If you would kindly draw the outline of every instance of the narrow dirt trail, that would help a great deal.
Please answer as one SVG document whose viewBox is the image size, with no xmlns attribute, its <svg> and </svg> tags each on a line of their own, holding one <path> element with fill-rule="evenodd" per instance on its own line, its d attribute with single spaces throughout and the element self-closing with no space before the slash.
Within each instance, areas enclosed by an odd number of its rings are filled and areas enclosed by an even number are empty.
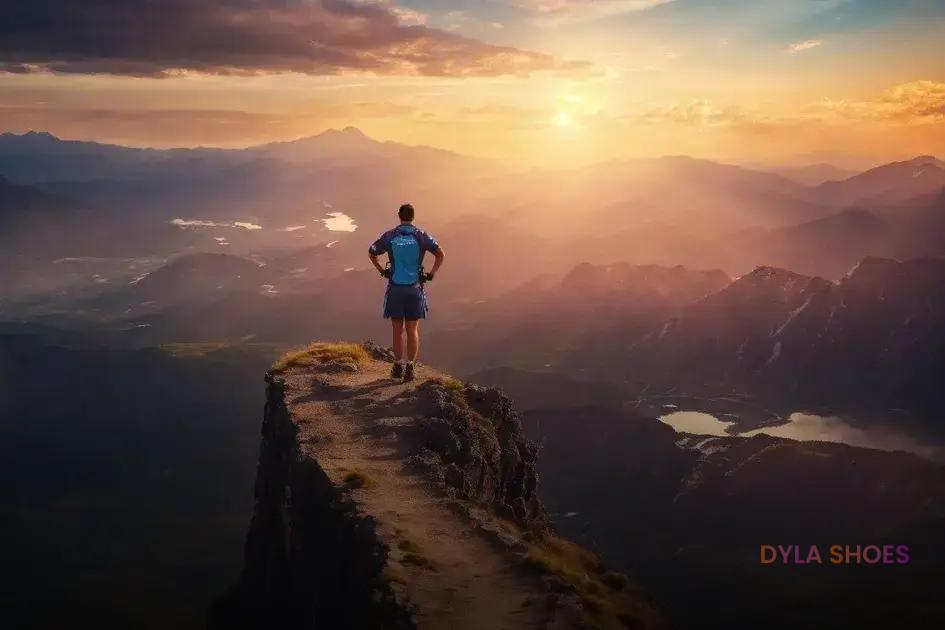
<svg viewBox="0 0 945 630">
<path fill-rule="evenodd" d="M 300 432 L 299 441 L 306 455 L 314 458 L 337 486 L 348 486 L 360 512 L 377 519 L 379 536 L 391 548 L 386 573 L 391 582 L 400 583 L 415 610 L 415 620 L 420 628 L 463 630 L 548 628 L 547 589 L 506 550 L 487 539 L 468 519 L 450 507 L 450 502 L 421 474 L 408 471 L 403 463 L 408 454 L 396 429 L 409 428 L 418 412 L 408 393 L 425 380 L 438 374 L 420 365 L 415 383 L 405 384 L 389 378 L 390 363 L 368 360 L 354 373 L 323 374 L 301 366 L 285 373 L 287 406 Z"/>
</svg>

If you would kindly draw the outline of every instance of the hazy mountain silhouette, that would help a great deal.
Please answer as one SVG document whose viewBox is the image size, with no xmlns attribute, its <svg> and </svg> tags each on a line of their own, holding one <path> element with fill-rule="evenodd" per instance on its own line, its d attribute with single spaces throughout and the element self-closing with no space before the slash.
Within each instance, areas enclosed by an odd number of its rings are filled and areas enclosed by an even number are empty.
<svg viewBox="0 0 945 630">
<path fill-rule="evenodd" d="M 774 173 L 800 184 L 807 186 L 816 186 L 831 181 L 845 180 L 857 174 L 857 172 L 828 163 L 817 163 L 803 166 L 787 167 L 780 167 L 769 169 Z"/>
<path fill-rule="evenodd" d="M 136 316 L 182 303 L 205 303 L 212 302 L 234 291 L 262 291 L 270 277 L 266 269 L 254 261 L 230 255 L 201 253 L 182 256 L 141 277 L 125 288 L 104 294 L 93 301 L 96 309 L 108 309 L 115 316 L 127 316 L 133 312 Z"/>
<path fill-rule="evenodd" d="M 824 183 L 813 189 L 814 197 L 824 203 L 839 206 L 874 204 L 891 204 L 904 201 L 924 194 L 939 191 L 945 186 L 945 163 L 932 156 L 920 156 L 910 160 L 883 165 L 841 181 Z"/>
<path fill-rule="evenodd" d="M 742 259 L 755 265 L 768 264 L 787 268 L 805 274 L 823 275 L 832 278 L 841 276 L 867 255 L 892 255 L 895 251 L 893 227 L 889 221 L 866 210 L 858 209 L 848 209 L 823 218 L 795 225 L 764 230 L 760 229 L 748 230 L 736 235 L 734 239 Z"/>
<path fill-rule="evenodd" d="M 0 133 L 0 172 L 13 181 L 20 183 L 34 183 L 64 181 L 74 182 L 101 179 L 118 180 L 157 176 L 175 172 L 195 171 L 202 165 L 224 162 L 238 154 L 218 149 L 171 149 L 167 150 L 126 147 L 98 142 L 63 140 L 47 132 L 32 131 L 24 134 Z"/>
<path fill-rule="evenodd" d="M 945 401 L 932 375 L 945 370 L 945 331 L 940 324 L 945 318 L 945 259 L 927 258 L 902 262 L 868 257 L 838 283 L 765 266 L 733 282 L 730 286 L 684 309 L 682 315 L 644 345 L 644 357 L 657 357 L 662 370 L 680 370 L 671 379 L 695 387 L 705 382 L 751 391 L 777 402 L 854 411 L 908 409 L 926 415 Z"/>
<path fill-rule="evenodd" d="M 940 190 L 923 196 L 915 198 L 885 210 L 883 217 L 894 225 L 895 251 L 899 257 L 918 256 L 924 255 L 933 256 L 945 256 L 945 190 Z"/>
<path fill-rule="evenodd" d="M 634 266 L 625 263 L 597 266 L 584 263 L 561 276 L 528 283 L 507 293 L 463 308 L 461 324 L 432 330 L 431 358 L 447 365 L 467 371 L 505 365 L 535 368 L 554 365 L 557 369 L 567 364 L 572 353 L 583 352 L 595 357 L 599 346 L 620 347 L 658 322 L 676 313 L 681 307 L 726 285 L 730 279 L 720 271 L 688 270 L 682 267 Z"/>
</svg>

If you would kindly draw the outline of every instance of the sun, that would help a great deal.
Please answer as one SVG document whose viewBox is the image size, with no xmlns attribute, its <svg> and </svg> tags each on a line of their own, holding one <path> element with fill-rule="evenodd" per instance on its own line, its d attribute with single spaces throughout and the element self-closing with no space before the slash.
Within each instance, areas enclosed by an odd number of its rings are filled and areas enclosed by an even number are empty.
<svg viewBox="0 0 945 630">
<path fill-rule="evenodd" d="M 563 112 L 558 112 L 554 118 L 554 122 L 557 127 L 567 127 L 571 125 L 571 118 L 567 113 Z"/>
</svg>

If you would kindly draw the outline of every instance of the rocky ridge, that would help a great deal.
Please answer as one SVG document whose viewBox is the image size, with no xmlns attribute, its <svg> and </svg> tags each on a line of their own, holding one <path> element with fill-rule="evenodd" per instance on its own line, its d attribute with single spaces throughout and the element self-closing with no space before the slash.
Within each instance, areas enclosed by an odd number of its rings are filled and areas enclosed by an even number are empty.
<svg viewBox="0 0 945 630">
<path fill-rule="evenodd" d="M 238 583 L 213 607 L 210 628 L 284 627 L 435 628 L 657 628 L 666 625 L 655 604 L 621 574 L 608 570 L 594 554 L 553 534 L 538 495 L 537 447 L 526 439 L 510 400 L 496 390 L 469 385 L 420 365 L 417 382 L 408 384 L 388 378 L 390 353 L 371 344 L 316 344 L 289 357 L 269 376 L 256 491 L 256 506 L 246 545 L 244 571 Z"/>
</svg>

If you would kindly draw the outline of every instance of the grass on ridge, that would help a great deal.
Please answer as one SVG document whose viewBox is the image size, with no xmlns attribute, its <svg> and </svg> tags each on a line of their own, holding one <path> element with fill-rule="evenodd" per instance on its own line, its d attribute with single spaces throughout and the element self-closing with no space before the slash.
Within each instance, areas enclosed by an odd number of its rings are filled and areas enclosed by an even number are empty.
<svg viewBox="0 0 945 630">
<path fill-rule="evenodd" d="M 362 345 L 357 343 L 339 342 L 332 343 L 322 342 L 315 342 L 306 347 L 292 350 L 284 354 L 273 366 L 273 371 L 278 372 L 284 371 L 290 367 L 311 365 L 333 361 L 347 362 L 357 365 L 367 360 L 368 354 Z"/>
<path fill-rule="evenodd" d="M 532 545 L 525 555 L 525 562 L 544 573 L 558 576 L 573 585 L 585 610 L 600 628 L 648 627 L 658 614 L 642 592 L 622 573 L 607 570 L 596 554 L 572 542 L 549 534 Z"/>
<path fill-rule="evenodd" d="M 366 474 L 360 471 L 355 470 L 347 473 L 344 478 L 344 482 L 345 488 L 350 490 L 373 487 L 374 483 L 373 480 Z"/>
<path fill-rule="evenodd" d="M 430 380 L 449 390 L 461 390 L 464 386 L 463 382 L 454 377 L 445 375 L 433 378 Z"/>
<path fill-rule="evenodd" d="M 581 583 L 589 581 L 594 574 L 600 571 L 601 565 L 599 558 L 591 552 L 571 542 L 555 536 L 548 535 L 528 550 L 525 560 L 530 564 L 546 572 L 562 576 L 572 582 Z"/>
</svg>

